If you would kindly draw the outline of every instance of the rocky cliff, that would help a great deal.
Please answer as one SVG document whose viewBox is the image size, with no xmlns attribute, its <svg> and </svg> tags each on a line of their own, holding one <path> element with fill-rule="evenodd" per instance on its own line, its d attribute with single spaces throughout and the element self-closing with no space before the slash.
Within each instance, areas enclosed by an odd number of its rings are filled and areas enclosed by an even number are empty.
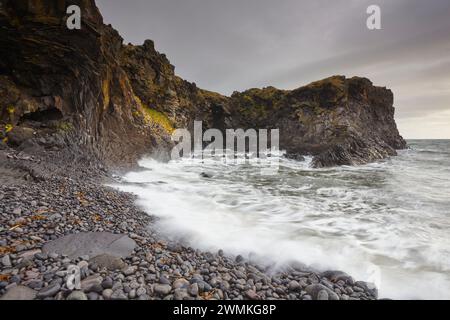
<svg viewBox="0 0 450 320">
<path fill-rule="evenodd" d="M 29 0 L 0 0 L 0 134 L 1 144 L 27 151 L 46 154 L 67 151 L 76 157 L 82 155 L 110 165 L 130 164 L 145 153 L 168 149 L 171 145 L 170 136 L 175 127 L 190 127 L 194 120 L 203 120 L 206 127 L 224 128 L 280 128 L 280 145 L 292 155 L 313 155 L 315 167 L 364 163 L 396 154 L 396 150 L 407 145 L 398 132 L 394 119 L 393 95 L 390 90 L 374 86 L 368 79 L 359 78 L 332 77 L 292 91 L 284 91 L 273 88 L 253 89 L 227 97 L 204 90 L 178 77 L 166 56 L 157 52 L 152 41 L 147 41 L 141 46 L 125 45 L 117 31 L 105 24 L 93 0 L 51 1 Z M 82 10 L 82 30 L 69 30 L 66 26 L 66 7 L 72 4 L 78 4 Z"/>
</svg>

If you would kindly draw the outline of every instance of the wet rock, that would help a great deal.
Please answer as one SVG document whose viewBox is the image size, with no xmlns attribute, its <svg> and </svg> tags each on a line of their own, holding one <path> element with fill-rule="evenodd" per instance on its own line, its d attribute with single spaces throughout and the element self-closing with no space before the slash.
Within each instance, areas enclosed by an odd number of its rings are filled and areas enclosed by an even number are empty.
<svg viewBox="0 0 450 320">
<path fill-rule="evenodd" d="M 314 284 L 306 287 L 306 292 L 311 296 L 313 300 L 318 300 L 319 296 L 320 291 L 325 291 L 327 294 L 329 300 L 339 300 L 339 296 L 334 292 L 327 287 L 321 284 Z M 323 292 L 322 294 L 322 298 L 324 296 Z"/>
<path fill-rule="evenodd" d="M 363 291 L 367 292 L 375 298 L 378 298 L 378 290 L 374 284 L 360 281 L 356 281 L 358 282 L 355 282 L 356 287 L 362 288 L 363 290 Z"/>
<path fill-rule="evenodd" d="M 326 271 L 322 273 L 321 276 L 327 278 L 331 281 L 335 283 L 341 280 L 345 282 L 353 283 L 353 281 L 352 277 L 345 273 L 341 271 Z"/>
<path fill-rule="evenodd" d="M 213 178 L 213 175 L 210 173 L 202 172 L 200 175 L 201 177 L 211 179 L 209 178 Z"/>
<path fill-rule="evenodd" d="M 286 153 L 285 156 L 288 159 L 299 161 L 305 161 L 305 157 L 300 154 L 296 153 Z"/>
<path fill-rule="evenodd" d="M 288 284 L 288 286 L 289 290 L 293 292 L 299 291 L 301 288 L 300 283 L 294 280 L 292 281 Z"/>
</svg>

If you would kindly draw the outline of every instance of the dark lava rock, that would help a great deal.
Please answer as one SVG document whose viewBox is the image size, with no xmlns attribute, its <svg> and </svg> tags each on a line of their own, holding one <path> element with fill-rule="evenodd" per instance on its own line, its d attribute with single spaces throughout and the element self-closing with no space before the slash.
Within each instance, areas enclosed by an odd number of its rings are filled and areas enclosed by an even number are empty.
<svg viewBox="0 0 450 320">
<path fill-rule="evenodd" d="M 49 285 L 49 286 L 42 289 L 41 289 L 37 295 L 37 298 L 42 299 L 43 299 L 55 296 L 59 291 L 61 289 L 61 285 L 56 283 L 55 284 Z"/>
<path fill-rule="evenodd" d="M 299 161 L 305 161 L 305 157 L 299 154 L 293 153 L 286 153 L 285 156 L 288 159 Z"/>
<path fill-rule="evenodd" d="M 314 300 L 324 299 L 326 295 L 327 300 L 339 300 L 339 296 L 333 291 L 327 287 L 321 284 L 312 284 L 314 285 L 309 285 L 305 290 L 312 298 Z"/>
</svg>

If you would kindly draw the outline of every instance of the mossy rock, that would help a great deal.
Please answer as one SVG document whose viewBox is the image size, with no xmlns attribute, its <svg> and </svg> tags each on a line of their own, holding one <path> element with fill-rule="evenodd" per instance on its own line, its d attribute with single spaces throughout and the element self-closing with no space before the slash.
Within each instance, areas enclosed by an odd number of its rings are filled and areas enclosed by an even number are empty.
<svg viewBox="0 0 450 320">
<path fill-rule="evenodd" d="M 156 123 L 169 133 L 171 134 L 175 130 L 172 123 L 168 117 L 164 114 L 163 113 L 148 107 L 144 107 L 144 118 L 147 123 Z"/>
<path fill-rule="evenodd" d="M 35 137 L 35 132 L 33 129 L 25 127 L 14 127 L 11 131 L 7 133 L 8 143 L 9 144 L 15 146 L 20 146 L 22 143 Z"/>
</svg>

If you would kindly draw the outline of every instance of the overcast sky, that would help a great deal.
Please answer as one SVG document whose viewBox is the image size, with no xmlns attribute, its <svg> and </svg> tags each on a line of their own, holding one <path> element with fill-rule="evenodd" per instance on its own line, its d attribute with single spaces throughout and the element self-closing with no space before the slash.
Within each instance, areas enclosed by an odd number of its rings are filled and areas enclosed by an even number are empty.
<svg viewBox="0 0 450 320">
<path fill-rule="evenodd" d="M 450 138 L 450 0 L 258 0 L 96 0 L 107 23 L 111 23 L 129 43 L 142 44 L 145 39 L 154 39 L 157 50 L 165 54 L 176 67 L 177 74 L 203 88 L 228 95 L 235 91 L 271 85 L 283 89 L 293 89 L 319 79 L 337 74 L 368 77 L 377 85 L 386 86 L 394 91 L 397 123 L 402 134 L 407 138 Z M 382 30 L 369 31 L 366 26 L 366 9 L 371 3 L 381 6 Z"/>
</svg>

